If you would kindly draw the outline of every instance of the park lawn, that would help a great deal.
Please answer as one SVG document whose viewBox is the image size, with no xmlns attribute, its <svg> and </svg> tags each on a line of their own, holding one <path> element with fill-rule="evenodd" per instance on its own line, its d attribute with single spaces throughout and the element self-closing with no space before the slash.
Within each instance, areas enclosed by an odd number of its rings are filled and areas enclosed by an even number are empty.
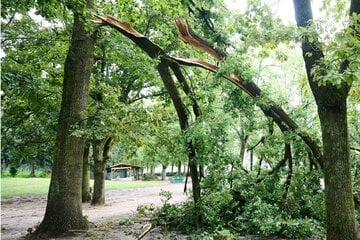
<svg viewBox="0 0 360 240">
<path fill-rule="evenodd" d="M 50 178 L 22 178 L 14 177 L 16 178 L 9 177 L 1 178 L 1 198 L 9 198 L 15 196 L 20 196 L 32 194 L 39 195 L 43 194 L 47 194 L 50 182 Z M 114 181 L 106 180 L 105 187 L 106 190 L 115 189 L 121 189 L 142 188 L 147 187 L 164 186 L 170 183 L 167 181 Z M 93 180 L 89 183 L 93 186 Z"/>
</svg>

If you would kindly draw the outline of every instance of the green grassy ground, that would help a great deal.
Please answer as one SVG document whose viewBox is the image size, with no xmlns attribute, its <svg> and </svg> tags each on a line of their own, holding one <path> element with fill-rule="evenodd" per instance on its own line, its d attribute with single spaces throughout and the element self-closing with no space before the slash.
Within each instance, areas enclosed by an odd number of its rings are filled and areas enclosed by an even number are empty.
<svg viewBox="0 0 360 240">
<path fill-rule="evenodd" d="M 10 177 L 1 178 L 1 198 L 8 198 L 14 196 L 21 196 L 31 194 L 47 194 L 50 182 L 50 178 L 22 178 L 16 177 L 14 178 Z M 167 181 L 111 181 L 107 180 L 105 184 L 106 190 L 113 189 L 121 189 L 142 188 L 147 187 L 162 186 L 170 183 Z M 93 180 L 91 180 L 91 187 L 93 184 Z"/>
</svg>

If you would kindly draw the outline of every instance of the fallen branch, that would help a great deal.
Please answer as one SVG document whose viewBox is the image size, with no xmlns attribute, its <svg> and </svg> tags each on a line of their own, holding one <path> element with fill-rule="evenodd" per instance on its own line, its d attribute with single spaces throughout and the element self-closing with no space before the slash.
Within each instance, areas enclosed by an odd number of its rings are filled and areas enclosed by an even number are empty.
<svg viewBox="0 0 360 240">
<path fill-rule="evenodd" d="M 152 228 L 152 224 L 150 223 L 145 224 L 142 228 L 145 228 L 145 231 L 141 234 L 140 235 L 137 239 L 138 240 L 142 239 L 151 229 Z"/>
</svg>

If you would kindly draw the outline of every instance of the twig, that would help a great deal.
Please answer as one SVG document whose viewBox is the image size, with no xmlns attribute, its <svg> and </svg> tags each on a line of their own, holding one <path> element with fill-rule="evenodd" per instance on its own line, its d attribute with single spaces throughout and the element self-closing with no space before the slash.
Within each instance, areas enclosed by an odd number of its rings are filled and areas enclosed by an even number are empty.
<svg viewBox="0 0 360 240">
<path fill-rule="evenodd" d="M 151 229 L 152 228 L 152 224 L 150 223 L 145 224 L 142 228 L 146 228 L 145 231 L 136 239 L 138 240 L 142 239 Z"/>
</svg>

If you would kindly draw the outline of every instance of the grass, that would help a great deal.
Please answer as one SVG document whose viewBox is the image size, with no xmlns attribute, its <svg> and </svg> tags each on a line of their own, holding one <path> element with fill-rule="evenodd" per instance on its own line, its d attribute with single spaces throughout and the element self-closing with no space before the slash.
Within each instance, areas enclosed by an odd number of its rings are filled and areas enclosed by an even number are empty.
<svg viewBox="0 0 360 240">
<path fill-rule="evenodd" d="M 24 178 L 16 177 L 14 178 L 10 177 L 6 177 L 1 179 L 1 198 L 9 198 L 15 196 L 21 196 L 33 194 L 38 195 L 47 194 L 50 182 L 50 178 Z M 142 188 L 147 187 L 164 186 L 170 183 L 166 181 L 114 181 L 106 180 L 105 185 L 105 190 L 116 189 L 123 189 Z M 89 183 L 93 186 L 93 180 Z"/>
</svg>

